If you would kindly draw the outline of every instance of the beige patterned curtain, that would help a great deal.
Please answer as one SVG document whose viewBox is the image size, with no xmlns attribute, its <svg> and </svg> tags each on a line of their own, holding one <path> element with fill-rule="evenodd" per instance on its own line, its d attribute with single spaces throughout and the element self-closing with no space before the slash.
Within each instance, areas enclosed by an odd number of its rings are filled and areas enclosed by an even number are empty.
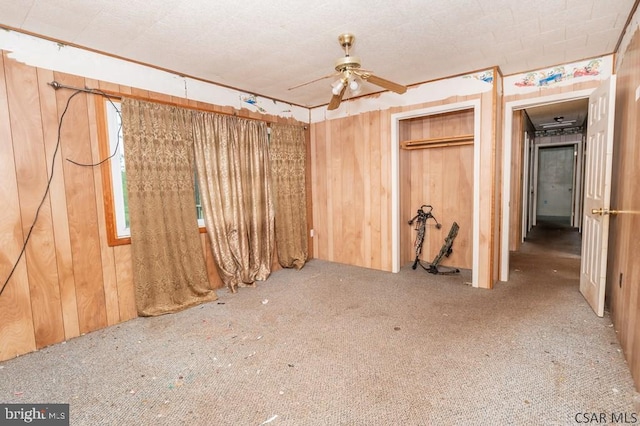
<svg viewBox="0 0 640 426">
<path fill-rule="evenodd" d="M 140 316 L 151 316 L 174 312 L 196 304 L 217 299 L 215 292 L 210 288 L 198 230 L 194 190 L 194 161 L 191 112 L 183 109 L 131 99 L 123 99 L 122 106 L 123 134 L 126 145 L 125 155 L 129 204 L 133 274 L 137 310 Z"/>
<path fill-rule="evenodd" d="M 270 275 L 274 238 L 274 215 L 271 194 L 267 127 L 265 123 L 226 115 L 202 112 L 194 114 L 194 142 L 199 183 L 206 226 L 211 241 L 213 254 L 222 280 L 232 292 L 236 292 L 238 286 L 249 286 L 260 280 L 265 280 Z"/>
<path fill-rule="evenodd" d="M 278 259 L 281 266 L 288 268 L 294 267 L 298 269 L 303 267 L 308 257 L 306 202 L 306 148 L 304 130 L 301 126 L 290 125 L 272 124 L 271 129 L 270 151 L 272 182 L 276 209 L 275 224 L 275 234 Z"/>
</svg>

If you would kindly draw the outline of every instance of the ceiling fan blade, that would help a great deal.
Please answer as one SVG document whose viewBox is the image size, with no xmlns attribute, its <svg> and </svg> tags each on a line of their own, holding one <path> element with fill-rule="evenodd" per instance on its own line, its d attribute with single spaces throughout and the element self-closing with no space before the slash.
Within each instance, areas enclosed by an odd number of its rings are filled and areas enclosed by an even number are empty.
<svg viewBox="0 0 640 426">
<path fill-rule="evenodd" d="M 315 82 L 328 78 L 340 75 L 339 71 L 334 73 L 330 74 L 304 83 L 288 88 L 288 90 L 292 90 L 297 88 L 302 87 Z"/>
<path fill-rule="evenodd" d="M 361 76 L 363 79 L 388 90 L 401 94 L 406 93 L 407 87 L 391 81 L 376 76 L 370 73 L 362 73 Z"/>
<path fill-rule="evenodd" d="M 328 105 L 327 109 L 329 110 L 333 110 L 338 108 L 345 93 L 347 88 L 346 84 L 338 95 L 333 95 L 329 104 Z"/>
</svg>

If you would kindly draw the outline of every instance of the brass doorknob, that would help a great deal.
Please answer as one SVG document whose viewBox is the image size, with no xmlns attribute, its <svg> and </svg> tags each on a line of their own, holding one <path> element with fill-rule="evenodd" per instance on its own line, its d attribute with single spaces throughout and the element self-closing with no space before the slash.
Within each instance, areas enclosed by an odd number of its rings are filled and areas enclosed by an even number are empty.
<svg viewBox="0 0 640 426">
<path fill-rule="evenodd" d="M 612 210 L 600 208 L 598 209 L 592 209 L 591 212 L 594 215 L 601 215 L 599 216 L 606 215 L 615 215 L 619 213 L 620 212 L 616 210 Z"/>
</svg>

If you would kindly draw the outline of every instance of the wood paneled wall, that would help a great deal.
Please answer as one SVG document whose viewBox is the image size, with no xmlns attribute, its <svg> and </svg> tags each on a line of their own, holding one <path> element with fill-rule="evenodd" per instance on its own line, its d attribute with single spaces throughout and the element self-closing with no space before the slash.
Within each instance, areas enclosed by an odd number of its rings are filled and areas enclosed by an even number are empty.
<svg viewBox="0 0 640 426">
<path fill-rule="evenodd" d="M 428 221 L 421 259 L 429 264 L 439 251 L 454 221 L 461 227 L 454 242 L 452 256 L 443 259 L 442 265 L 472 269 L 473 207 L 473 162 L 474 150 L 472 145 L 467 145 L 400 151 L 400 172 L 401 264 L 413 263 L 415 256 L 414 243 L 416 235 L 414 227 L 406 224 L 407 220 L 413 217 L 421 205 L 428 204 L 433 206 L 433 214 L 443 226 L 438 230 L 432 220 Z M 451 113 L 434 115 L 406 120 L 400 123 L 400 141 L 474 134 L 474 113 L 472 109 Z"/>
<path fill-rule="evenodd" d="M 392 271 L 391 244 L 391 136 L 390 132 L 391 114 L 476 99 L 480 98 L 480 141 L 480 264 L 477 271 L 479 286 L 490 289 L 495 281 L 493 277 L 498 259 L 493 256 L 498 230 L 494 228 L 497 213 L 495 209 L 496 169 L 496 138 L 494 92 L 490 91 L 480 95 L 452 97 L 445 100 L 365 113 L 312 124 L 311 133 L 314 234 L 315 257 L 322 259 L 388 271 Z M 402 226 L 412 216 L 400 218 Z"/>
<path fill-rule="evenodd" d="M 6 188 L 13 189 L 2 197 L 3 211 L 8 217 L 0 222 L 5 226 L 11 226 L 14 230 L 3 229 L 0 234 L 11 241 L 2 245 L 0 272 L 3 284 L 18 256 L 24 240 L 27 236 L 47 186 L 48 177 L 53 167 L 50 189 L 40 210 L 23 258 L 0 300 L 0 359 L 5 359 L 103 327 L 135 316 L 135 308 L 120 312 L 113 262 L 110 266 L 102 254 L 98 216 L 102 208 L 97 199 L 94 170 L 72 165 L 66 158 L 85 163 L 96 161 L 92 154 L 93 130 L 89 124 L 89 105 L 85 93 L 71 99 L 66 110 L 58 147 L 58 122 L 66 107 L 70 92 L 55 91 L 46 83 L 56 79 L 65 84 L 84 86 L 84 79 L 33 68 L 9 59 L 5 54 L 2 58 L 2 78 L 0 82 L 5 95 L 0 103 L 0 119 L 6 123 L 7 134 L 0 140 L 3 151 L 0 161 Z M 123 295 L 133 287 L 130 281 L 121 283 Z"/>
<path fill-rule="evenodd" d="M 314 236 L 314 252 L 316 257 L 327 260 L 384 270 L 391 270 L 390 199 L 390 147 L 389 143 L 390 115 L 388 111 L 372 111 L 352 117 L 311 124 L 311 146 Z"/>
<path fill-rule="evenodd" d="M 473 271 L 478 274 L 479 288 L 492 288 L 497 279 L 497 275 L 499 264 L 499 256 L 497 256 L 500 241 L 499 234 L 500 229 L 498 225 L 500 216 L 497 208 L 500 199 L 499 192 L 501 169 L 497 138 L 496 108 L 499 102 L 496 98 L 495 88 L 493 92 L 482 94 L 481 99 L 480 160 L 479 205 L 479 248 L 478 271 Z"/>
<path fill-rule="evenodd" d="M 634 230 L 640 229 L 640 213 L 611 216 L 607 278 L 607 304 L 610 310 L 612 319 L 637 388 L 640 389 L 640 264 L 640 239 Z M 640 191 L 636 188 L 640 178 L 640 103 L 636 98 L 636 91 L 640 84 L 640 31 L 636 31 L 629 45 L 617 74 L 616 107 L 616 118 L 614 134 L 613 173 L 611 208 L 621 210 L 640 211 Z"/>
<path fill-rule="evenodd" d="M 94 95 L 78 94 L 69 102 L 61 129 L 59 150 L 55 151 L 58 141 L 58 124 L 73 90 L 55 90 L 46 84 L 54 80 L 69 86 L 94 88 L 223 113 L 234 113 L 249 118 L 287 123 L 293 120 L 267 116 L 249 110 L 235 111 L 229 107 L 221 107 L 32 67 L 12 60 L 3 52 L 0 56 L 0 219 L 0 286 L 4 283 L 19 255 L 47 186 L 47 181 L 53 167 L 50 189 L 40 210 L 24 255 L 0 298 L 0 360 L 7 359 L 111 325 L 134 318 L 136 314 L 129 244 L 111 247 L 107 244 L 101 167 L 78 167 L 65 159 L 87 164 L 99 162 L 98 131 Z M 217 289 L 222 286 L 214 264 L 206 233 L 200 233 L 211 285 Z"/>
<path fill-rule="evenodd" d="M 522 196 L 522 188 L 525 170 L 524 169 L 524 146 L 525 114 L 524 110 L 513 111 L 511 142 L 512 140 L 511 153 L 511 188 L 510 192 L 511 208 L 510 220 L 509 251 L 516 251 L 520 248 L 522 235 L 521 228 L 522 230 L 522 207 L 523 203 Z"/>
<path fill-rule="evenodd" d="M 19 255 L 24 237 L 20 207 L 14 148 L 12 141 L 11 122 L 9 112 L 7 84 L 0 84 L 0 178 L 2 183 L 0 187 L 0 199 L 4 205 L 0 209 L 0 233 L 2 252 L 0 259 L 0 269 L 3 277 L 8 276 L 12 269 L 12 261 Z M 0 314 L 3 319 L 8 318 L 8 322 L 4 320 L 0 330 L 0 355 L 1 359 L 35 350 L 36 346 L 33 316 L 31 308 L 29 285 L 26 262 L 22 261 L 18 264 L 14 271 L 12 279 L 0 298 Z M 4 83 L 7 78 L 4 66 L 0 68 L 0 79 Z M 4 63 L 4 58 L 0 58 L 0 65 Z"/>
<path fill-rule="evenodd" d="M 534 136 L 535 130 L 531 121 L 524 110 L 513 111 L 512 123 L 511 172 L 510 204 L 511 202 L 509 250 L 514 251 L 519 250 L 522 244 L 522 233 L 523 221 L 522 210 L 524 201 L 523 198 L 523 187 L 525 178 L 527 171 L 525 161 L 525 133 L 527 133 L 531 144 L 535 142 Z M 533 158 L 528 160 L 533 163 Z"/>
</svg>

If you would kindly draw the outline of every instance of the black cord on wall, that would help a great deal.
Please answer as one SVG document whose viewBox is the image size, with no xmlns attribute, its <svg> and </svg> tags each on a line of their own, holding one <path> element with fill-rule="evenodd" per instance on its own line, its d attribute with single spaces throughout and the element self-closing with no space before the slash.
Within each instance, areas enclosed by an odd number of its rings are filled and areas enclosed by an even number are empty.
<svg viewBox="0 0 640 426">
<path fill-rule="evenodd" d="M 41 209 L 45 202 L 46 198 L 49 193 L 51 184 L 54 174 L 55 163 L 56 157 L 60 147 L 61 137 L 61 131 L 64 118 L 68 110 L 71 100 L 77 95 L 84 92 L 95 93 L 105 97 L 109 100 L 118 113 L 120 113 L 108 94 L 100 90 L 94 89 L 76 89 L 73 94 L 69 96 L 62 114 L 59 119 L 57 133 L 57 140 L 51 162 L 50 174 L 48 178 L 46 187 L 41 200 L 36 210 L 35 216 L 24 241 L 20 252 L 9 274 L 0 289 L 0 296 L 2 295 L 16 269 L 26 250 L 27 245 L 37 221 Z M 118 142 L 114 150 L 113 154 L 97 163 L 93 164 L 85 164 L 79 163 L 67 158 L 68 161 L 79 166 L 92 167 L 100 165 L 112 158 L 116 155 L 118 149 L 119 139 L 119 135 L 122 127 L 121 123 L 118 132 Z M 56 90 L 63 87 L 57 83 L 50 85 Z"/>
<path fill-rule="evenodd" d="M 122 120 L 120 120 L 120 124 L 117 132 L 116 141 L 116 145 L 112 154 L 111 155 L 96 163 L 87 164 L 83 163 L 80 163 L 68 158 L 66 160 L 78 166 L 87 167 L 93 167 L 98 166 L 106 162 L 112 158 L 117 154 L 119 146 L 120 139 L 120 135 L 122 128 Z M 86 89 L 85 91 L 103 96 L 108 100 L 118 114 L 121 116 L 121 112 L 116 106 L 109 95 L 103 91 L 98 89 Z"/>
</svg>

